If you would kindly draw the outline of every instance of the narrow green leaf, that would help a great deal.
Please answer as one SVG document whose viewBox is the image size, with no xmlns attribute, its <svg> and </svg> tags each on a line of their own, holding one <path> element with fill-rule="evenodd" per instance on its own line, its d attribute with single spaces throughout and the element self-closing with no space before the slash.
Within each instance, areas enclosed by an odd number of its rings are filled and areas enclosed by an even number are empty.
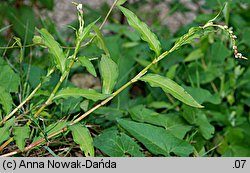
<svg viewBox="0 0 250 173">
<path fill-rule="evenodd" d="M 177 138 L 173 135 L 164 129 L 160 127 L 158 127 L 151 125 L 142 123 L 138 123 L 131 121 L 120 119 L 118 119 L 118 123 L 145 146 L 149 151 L 156 155 L 160 155 L 169 156 L 171 152 L 172 153 L 176 154 L 178 156 L 189 156 L 193 151 L 193 147 L 185 141 Z"/>
<path fill-rule="evenodd" d="M 14 125 L 15 121 L 15 117 L 14 117 L 10 119 L 4 123 L 3 127 L 0 128 L 0 145 L 6 140 L 10 137 L 10 130 L 9 132 L 10 127 Z"/>
<path fill-rule="evenodd" d="M 93 28 L 96 33 L 98 42 L 98 44 L 97 44 L 99 48 L 103 50 L 104 51 L 106 55 L 110 57 L 110 54 L 105 42 L 104 38 L 101 32 L 98 27 L 94 25 Z"/>
<path fill-rule="evenodd" d="M 13 132 L 14 138 L 18 147 L 22 152 L 25 146 L 25 139 L 29 138 L 30 133 L 30 129 L 29 126 L 25 125 L 26 126 L 19 127 L 15 127 L 13 128 Z"/>
<path fill-rule="evenodd" d="M 53 99 L 64 98 L 74 97 L 76 98 L 83 97 L 94 101 L 103 100 L 109 96 L 111 96 L 107 94 L 103 94 L 99 93 L 95 90 L 91 89 L 83 89 L 79 88 L 67 87 L 62 89 L 57 93 Z"/>
<path fill-rule="evenodd" d="M 93 75 L 93 76 L 97 77 L 97 75 L 94 67 L 90 60 L 86 57 L 84 56 L 80 56 L 82 57 L 78 57 L 78 59 L 83 67 L 86 67 L 87 71 Z"/>
<path fill-rule="evenodd" d="M 119 73 L 118 71 L 118 67 L 117 65 L 112 59 L 105 55 L 102 55 L 102 57 L 100 63 L 100 71 L 102 79 L 102 92 L 105 94 L 111 94 L 115 85 L 116 84 Z"/>
<path fill-rule="evenodd" d="M 53 150 L 46 146 L 43 146 L 43 148 L 44 148 L 54 157 L 60 157 L 56 154 L 55 153 Z"/>
<path fill-rule="evenodd" d="M 0 33 L 4 31 L 5 30 L 6 30 L 12 26 L 13 25 L 9 25 L 7 26 L 6 26 L 0 29 Z"/>
<path fill-rule="evenodd" d="M 47 30 L 43 28 L 44 29 L 39 30 L 39 32 L 41 35 L 43 40 L 46 47 L 48 47 L 49 51 L 53 58 L 55 64 L 58 69 L 63 73 L 65 70 L 65 66 L 66 58 L 64 53 L 62 49 L 59 44 Z"/>
<path fill-rule="evenodd" d="M 85 127 L 79 124 L 74 124 L 76 125 L 69 126 L 69 130 L 71 130 L 73 138 L 76 143 L 80 145 L 81 150 L 84 152 L 85 156 L 89 156 L 93 157 L 94 155 L 94 149 L 93 140 L 89 131 L 88 128 Z"/>
<path fill-rule="evenodd" d="M 193 97 L 189 94 L 179 85 L 177 83 L 166 77 L 161 76 L 156 74 L 149 74 L 139 79 L 145 82 L 147 82 L 153 87 L 161 87 L 164 91 L 165 92 L 169 93 L 175 97 L 177 99 L 188 105 L 199 108 L 204 108 L 200 104 L 195 101 Z"/>
<path fill-rule="evenodd" d="M 223 7 L 222 7 L 217 15 L 212 19 L 208 21 L 208 23 L 211 22 L 213 22 L 218 19 L 221 14 L 224 10 L 224 9 L 227 5 L 227 1 L 226 3 L 224 3 Z"/>
<path fill-rule="evenodd" d="M 83 31 L 79 36 L 80 42 L 81 42 L 89 35 L 90 31 L 95 24 L 99 19 L 97 19 L 97 20 L 91 23 L 85 27 Z"/>
<path fill-rule="evenodd" d="M 7 114 L 11 111 L 13 102 L 12 98 L 10 94 L 11 93 L 6 92 L 5 89 L 0 86 L 0 105 L 2 105 L 2 107 L 6 114 Z"/>
<path fill-rule="evenodd" d="M 126 17 L 130 26 L 139 32 L 141 35 L 142 40 L 146 41 L 149 45 L 150 48 L 155 52 L 157 56 L 159 56 L 161 52 L 161 46 L 159 41 L 157 37 L 154 33 L 150 31 L 149 27 L 137 17 L 134 13 L 127 9 L 121 6 L 118 6 L 119 8 Z"/>
<path fill-rule="evenodd" d="M 230 14 L 231 8 L 231 0 L 228 0 L 228 2 L 225 2 L 223 9 L 223 12 L 226 24 L 227 26 L 229 23 Z"/>
<path fill-rule="evenodd" d="M 160 114 L 152 110 L 145 108 L 143 105 L 139 105 L 129 109 L 129 112 L 133 120 L 138 121 L 144 123 L 149 123 L 155 125 L 164 127 L 166 130 L 178 138 L 183 139 L 186 134 L 190 129 L 191 131 L 191 126 L 186 125 L 186 124 L 182 117 L 178 114 L 171 113 L 165 114 Z"/>
<path fill-rule="evenodd" d="M 50 135 L 56 132 L 57 132 L 65 127 L 68 127 L 66 126 L 70 123 L 68 122 L 64 120 L 65 121 L 61 121 L 51 124 L 47 127 L 43 129 L 43 132 L 39 133 L 39 135 L 34 138 L 33 141 L 34 142 L 35 142 L 45 137 L 45 138 Z M 32 121 L 36 122 L 34 121 L 38 119 L 36 119 Z M 38 125 L 39 127 L 39 124 Z"/>
<path fill-rule="evenodd" d="M 140 151 L 140 147 L 132 138 L 127 135 L 123 133 L 119 134 L 117 130 L 105 130 L 105 131 L 101 133 L 101 134 L 94 138 L 94 146 L 99 149 L 103 152 L 109 156 L 114 157 L 122 157 L 129 156 L 140 157 L 144 156 L 142 152 Z"/>
<path fill-rule="evenodd" d="M 117 6 L 122 5 L 128 0 L 118 0 L 116 4 Z"/>
</svg>

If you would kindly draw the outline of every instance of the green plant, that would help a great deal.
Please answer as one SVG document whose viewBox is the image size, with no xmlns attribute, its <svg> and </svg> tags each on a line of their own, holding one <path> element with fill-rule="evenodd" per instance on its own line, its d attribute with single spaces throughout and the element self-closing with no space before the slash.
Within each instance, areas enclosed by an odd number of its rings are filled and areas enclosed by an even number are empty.
<svg viewBox="0 0 250 173">
<path fill-rule="evenodd" d="M 181 86 L 172 80 L 177 67 L 172 67 L 167 75 L 168 77 L 158 74 L 160 70 L 158 66 L 166 56 L 180 50 L 180 48 L 190 43 L 194 44 L 196 39 L 207 38 L 219 30 L 224 32 L 222 34 L 228 36 L 235 54 L 235 58 L 247 59 L 239 53 L 235 41 L 236 37 L 228 27 L 212 23 L 217 19 L 219 15 L 214 18 L 201 27 L 191 27 L 188 32 L 176 40 L 171 48 L 167 51 L 162 51 L 162 46 L 156 35 L 151 31 L 147 25 L 143 22 L 131 11 L 121 6 L 126 1 L 118 1 L 116 0 L 112 6 L 100 27 L 96 27 L 97 20 L 85 26 L 84 16 L 81 4 L 77 4 L 79 25 L 78 29 L 73 28 L 76 32 L 75 46 L 73 51 L 64 51 L 59 44 L 46 29 L 42 29 L 38 30 L 40 36 L 35 36 L 33 40 L 35 44 L 38 44 L 49 49 L 53 66 L 47 70 L 47 74 L 42 76 L 41 80 L 31 93 L 12 111 L 12 101 L 11 92 L 16 92 L 18 87 L 20 78 L 10 68 L 3 60 L 1 65 L 8 70 L 5 71 L 16 78 L 10 86 L 1 86 L 1 104 L 5 115 L 0 123 L 2 126 L 0 130 L 2 135 L 0 143 L 3 143 L 0 150 L 4 149 L 8 144 L 15 140 L 19 149 L 17 150 L 8 152 L 5 156 L 10 156 L 21 152 L 26 152 L 46 142 L 49 143 L 51 138 L 56 138 L 62 133 L 67 136 L 70 131 L 74 141 L 78 144 L 86 156 L 94 156 L 94 145 L 106 154 L 113 156 L 123 156 L 128 154 L 132 156 L 142 156 L 145 154 L 140 151 L 140 146 L 129 136 L 132 136 L 144 146 L 150 153 L 150 155 L 161 155 L 168 156 L 172 155 L 183 156 L 206 154 L 203 150 L 197 151 L 203 147 L 201 143 L 192 145 L 192 141 L 200 138 L 208 140 L 211 139 L 215 130 L 208 120 L 206 114 L 198 108 L 203 108 L 202 104 L 205 100 L 214 103 L 218 103 L 218 97 L 200 88 Z M 136 60 L 145 67 L 130 80 L 120 82 L 119 77 L 129 78 L 118 70 L 126 71 L 128 69 L 122 69 L 123 63 L 130 63 L 122 59 L 118 61 L 114 58 L 109 46 L 100 31 L 116 3 L 118 7 L 126 17 L 130 26 L 137 32 L 141 39 L 147 43 L 151 51 L 147 51 L 152 55 L 151 61 L 145 60 Z M 181 110 L 182 114 L 170 113 L 159 113 L 142 105 L 143 101 L 135 100 L 134 103 L 139 102 L 137 106 L 129 107 L 124 114 L 119 107 L 119 99 L 114 105 L 100 109 L 105 105 L 137 82 L 144 82 L 149 84 L 151 89 L 155 87 L 163 90 L 178 112 Z M 85 55 L 80 55 L 79 51 L 84 47 L 91 44 L 94 40 L 97 47 L 102 50 L 99 65 L 99 70 L 102 81 L 102 93 L 92 89 L 81 89 L 64 83 L 71 71 L 75 63 L 81 64 L 90 73 L 94 76 L 98 76 L 96 70 L 90 59 Z M 86 124 L 88 121 L 82 122 L 87 116 L 93 113 L 100 114 L 105 114 L 105 111 L 111 116 L 107 118 L 109 124 L 118 124 L 118 126 L 112 126 L 104 131 L 93 140 Z M 64 111 L 62 112 L 68 116 L 60 116 L 62 120 L 54 122 L 56 118 L 52 117 L 59 114 L 56 109 L 51 109 L 54 111 L 45 111 L 48 106 L 60 105 L 65 100 L 69 102 L 72 97 L 74 97 L 73 102 L 81 102 L 83 108 L 85 103 L 94 106 L 80 115 Z M 23 115 L 13 118 L 26 103 L 32 99 L 32 104 L 27 111 L 32 111 L 28 116 L 23 113 L 27 119 L 26 123 L 19 123 L 15 126 L 15 122 Z M 41 87 L 50 81 L 51 75 L 56 71 L 61 74 L 58 81 L 50 92 L 43 92 Z M 202 50 L 198 49 L 186 58 L 184 62 L 196 61 L 201 58 Z M 22 45 L 20 39 L 16 38 L 16 44 L 21 48 L 20 59 L 20 63 L 23 58 L 22 51 Z M 151 106 L 160 108 L 167 106 L 158 102 L 151 103 Z M 31 144 L 25 147 L 25 140 L 30 138 Z M 42 104 L 34 102 L 40 98 L 45 99 Z M 89 122 L 96 120 L 106 121 L 94 116 Z M 172 96 L 176 99 L 184 103 L 184 105 L 174 101 Z M 102 143 L 112 143 L 107 147 L 103 146 Z M 150 94 L 145 100 L 153 100 Z M 192 126 L 197 130 L 191 133 Z M 95 34 L 89 33 L 94 28 Z M 44 116 L 47 116 L 46 122 L 44 122 Z M 156 94 L 163 93 L 156 90 Z M 83 41 L 88 41 L 82 46 Z M 199 72 L 197 70 L 195 78 Z M 199 81 L 196 86 L 200 86 Z M 211 86 L 216 85 L 211 82 Z M 128 95 L 128 91 L 123 93 Z M 82 98 L 87 99 L 82 102 Z M 14 130 L 10 133 L 10 128 Z M 188 91 L 193 94 L 187 94 Z M 151 70 L 150 74 L 146 73 Z M 118 89 L 113 92 L 116 87 Z"/>
</svg>

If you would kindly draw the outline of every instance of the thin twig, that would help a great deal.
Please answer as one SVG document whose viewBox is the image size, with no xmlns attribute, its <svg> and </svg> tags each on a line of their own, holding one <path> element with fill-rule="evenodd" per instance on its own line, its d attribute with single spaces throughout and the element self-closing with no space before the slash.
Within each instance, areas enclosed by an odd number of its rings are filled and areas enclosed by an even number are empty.
<svg viewBox="0 0 250 173">
<path fill-rule="evenodd" d="M 54 96 L 64 80 L 67 77 L 70 70 L 74 63 L 74 60 L 72 60 L 67 71 L 62 75 L 59 81 L 56 86 L 52 92 L 50 96 L 44 104 L 40 108 L 35 114 L 34 117 L 36 118 L 51 102 Z M 0 122 L 0 126 L 2 124 L 12 116 L 14 115 L 14 113 L 18 111 L 27 101 L 31 99 L 38 89 L 41 87 L 42 83 L 40 83 L 33 92 L 29 95 L 27 99 L 26 99 L 17 107 L 8 115 Z M 118 1 L 119 0 L 115 0 L 106 16 L 104 20 L 99 28 L 100 29 L 102 29 L 112 11 Z M 12 141 L 13 141 L 13 137 L 12 137 L 5 143 L 4 143 L 5 145 L 0 146 L 0 151 L 5 147 Z M 96 33 L 89 41 L 88 43 L 84 44 L 84 46 L 86 46 L 91 43 L 94 39 L 96 35 Z M 79 48 L 81 48 L 80 44 L 77 44 L 78 48 L 75 48 L 75 50 L 79 50 Z M 76 56 L 77 52 L 75 51 L 73 56 L 76 58 Z M 29 125 L 31 124 L 31 120 L 30 120 L 26 123 Z"/>
</svg>

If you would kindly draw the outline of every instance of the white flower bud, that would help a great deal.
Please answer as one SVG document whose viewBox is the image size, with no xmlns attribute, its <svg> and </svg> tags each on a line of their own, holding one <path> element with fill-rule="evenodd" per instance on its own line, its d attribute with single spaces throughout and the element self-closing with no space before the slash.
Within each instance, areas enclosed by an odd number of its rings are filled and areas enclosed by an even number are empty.
<svg viewBox="0 0 250 173">
<path fill-rule="evenodd" d="M 242 58 L 242 54 L 241 53 L 237 53 L 235 57 L 238 58 Z"/>
<path fill-rule="evenodd" d="M 77 6 L 77 10 L 80 12 L 82 12 L 82 4 L 78 4 Z"/>
<path fill-rule="evenodd" d="M 237 39 L 237 36 L 235 35 L 232 36 L 233 39 Z"/>
</svg>

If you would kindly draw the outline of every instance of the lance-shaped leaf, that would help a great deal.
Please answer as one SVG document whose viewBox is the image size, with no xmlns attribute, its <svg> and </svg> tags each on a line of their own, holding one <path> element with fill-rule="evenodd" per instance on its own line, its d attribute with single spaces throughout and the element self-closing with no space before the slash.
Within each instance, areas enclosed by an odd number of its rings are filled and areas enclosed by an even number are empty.
<svg viewBox="0 0 250 173">
<path fill-rule="evenodd" d="M 118 123 L 133 136 L 145 146 L 148 150 L 154 154 L 159 155 L 169 156 L 171 152 L 179 156 L 189 156 L 193 151 L 193 147 L 188 143 L 187 142 L 176 137 L 164 129 L 163 128 L 143 123 L 139 123 L 122 119 L 118 119 Z"/>
<path fill-rule="evenodd" d="M 30 129 L 29 126 L 25 125 L 27 126 L 18 127 L 14 127 L 13 130 L 14 138 L 18 147 L 22 152 L 25 146 L 25 139 L 29 138 L 30 133 Z"/>
<path fill-rule="evenodd" d="M 111 96 L 107 94 L 103 94 L 99 93 L 95 90 L 91 89 L 83 89 L 79 88 L 67 87 L 62 89 L 57 93 L 53 99 L 64 98 L 74 97 L 77 98 L 83 97 L 94 101 L 103 100 L 109 96 Z"/>
<path fill-rule="evenodd" d="M 86 26 L 82 32 L 83 33 L 79 33 L 78 37 L 79 37 L 81 43 L 88 35 L 89 35 L 90 31 L 95 24 L 99 19 L 97 19 L 97 20 L 93 22 Z"/>
<path fill-rule="evenodd" d="M 83 67 L 86 67 L 87 71 L 93 75 L 93 76 L 97 77 L 97 75 L 94 67 L 90 60 L 86 57 L 84 56 L 80 56 L 82 57 L 78 57 L 78 59 Z"/>
<path fill-rule="evenodd" d="M 104 38 L 100 30 L 97 26 L 94 25 L 93 28 L 95 31 L 97 36 L 98 44 L 97 44 L 99 48 L 103 50 L 104 51 L 106 55 L 110 57 L 110 54 L 105 42 Z"/>
<path fill-rule="evenodd" d="M 94 155 L 94 149 L 93 140 L 88 129 L 88 128 L 85 127 L 79 124 L 74 124 L 76 125 L 69 126 L 69 129 L 72 133 L 73 139 L 76 143 L 80 145 L 81 150 L 84 152 L 85 156 L 89 156 L 93 157 Z"/>
<path fill-rule="evenodd" d="M 128 0 L 118 0 L 116 4 L 117 6 L 122 5 Z"/>
<path fill-rule="evenodd" d="M 161 76 L 156 74 L 149 74 L 139 79 L 145 82 L 147 82 L 153 87 L 158 87 L 162 88 L 165 92 L 169 93 L 177 99 L 188 105 L 189 105 L 193 107 L 201 108 L 204 106 L 202 106 L 189 94 L 179 85 L 177 83 L 166 77 Z"/>
<path fill-rule="evenodd" d="M 117 81 L 118 75 L 119 75 L 118 68 L 117 64 L 110 58 L 108 56 L 104 55 L 103 54 L 100 63 L 100 71 L 102 79 L 102 91 L 104 94 L 108 94 L 112 93 L 112 91 Z"/>
<path fill-rule="evenodd" d="M 149 27 L 137 17 L 134 13 L 127 9 L 121 6 L 119 6 L 119 8 L 126 17 L 130 26 L 139 32 L 141 35 L 142 40 L 146 41 L 149 45 L 150 49 L 151 49 L 155 52 L 157 56 L 159 56 L 161 52 L 161 46 L 159 41 L 157 37 L 154 33 L 150 31 Z"/>
<path fill-rule="evenodd" d="M 58 69 L 63 73 L 65 70 L 65 64 L 66 58 L 64 53 L 62 49 L 59 44 L 47 30 L 43 28 L 44 29 L 39 30 L 39 32 L 41 35 L 44 43 L 47 48 L 48 46 L 49 52 L 52 56 L 55 64 Z"/>
<path fill-rule="evenodd" d="M 0 128 L 0 144 L 6 140 L 10 137 L 10 130 L 9 132 L 10 127 L 14 125 L 15 121 L 15 117 L 12 118 L 6 122 L 5 122 L 3 127 Z"/>
<path fill-rule="evenodd" d="M 13 102 L 10 93 L 6 92 L 5 89 L 0 86 L 0 105 L 2 105 L 2 107 L 6 114 L 7 114 L 11 111 Z"/>
</svg>

